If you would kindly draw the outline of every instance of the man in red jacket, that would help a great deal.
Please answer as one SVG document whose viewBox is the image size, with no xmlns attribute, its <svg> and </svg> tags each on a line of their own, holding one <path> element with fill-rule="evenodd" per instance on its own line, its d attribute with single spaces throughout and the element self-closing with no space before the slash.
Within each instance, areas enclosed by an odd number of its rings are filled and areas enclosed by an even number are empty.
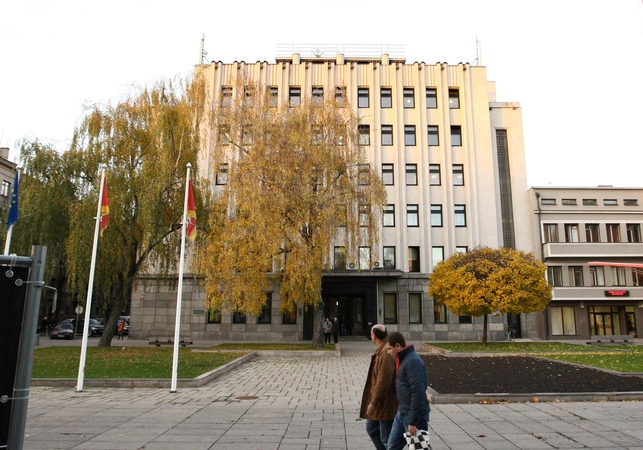
<svg viewBox="0 0 643 450">
<path fill-rule="evenodd" d="M 387 353 L 385 346 L 385 341 L 387 334 L 385 326 L 381 324 L 376 324 L 371 329 L 371 339 L 377 348 L 372 357 L 363 393 L 360 411 L 360 417 L 367 420 L 366 429 L 377 450 L 385 450 L 391 429 L 398 407 L 395 385 L 395 358 Z"/>
</svg>

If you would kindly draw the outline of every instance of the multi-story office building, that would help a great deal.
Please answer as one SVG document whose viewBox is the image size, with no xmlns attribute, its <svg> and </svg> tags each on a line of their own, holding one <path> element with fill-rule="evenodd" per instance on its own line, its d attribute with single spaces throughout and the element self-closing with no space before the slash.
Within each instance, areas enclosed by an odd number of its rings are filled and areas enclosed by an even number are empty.
<svg viewBox="0 0 643 450">
<path fill-rule="evenodd" d="M 263 85 L 283 105 L 291 104 L 304 96 L 343 96 L 361 119 L 359 127 L 361 145 L 386 185 L 388 200 L 381 229 L 381 259 L 361 268 L 359 262 L 344 261 L 336 249 L 330 249 L 333 270 L 324 276 L 322 293 L 327 315 L 339 318 L 343 335 L 365 336 L 373 323 L 386 323 L 390 330 L 402 331 L 412 339 L 439 340 L 480 339 L 483 319 L 455 315 L 428 296 L 429 277 L 435 265 L 450 255 L 480 246 L 496 248 L 505 246 L 533 252 L 529 217 L 520 104 L 496 101 L 495 84 L 487 80 L 486 68 L 465 63 L 407 64 L 404 58 L 391 54 L 349 56 L 348 51 L 327 57 L 302 52 L 277 58 L 275 63 L 218 62 L 197 66 L 196 72 L 205 77 L 213 106 L 235 89 L 238 78 Z M 197 286 L 182 296 L 185 307 L 182 330 L 194 338 L 294 340 L 312 337 L 312 315 L 302 310 L 291 316 L 281 314 L 278 285 L 269 293 L 267 306 L 260 317 L 247 317 L 236 314 L 209 316 L 203 307 L 204 294 Z M 172 290 L 148 280 L 137 288 L 132 301 L 132 324 L 141 320 L 143 338 L 173 326 Z M 491 317 L 489 339 L 505 339 L 508 326 L 516 330 L 515 336 L 535 337 L 538 331 L 537 315 Z M 215 181 L 217 168 L 209 166 L 205 150 L 199 171 Z"/>
<path fill-rule="evenodd" d="M 542 336 L 551 339 L 588 339 L 592 336 L 624 336 L 641 337 L 643 332 L 643 272 L 626 264 L 643 264 L 643 241 L 641 231 L 643 227 L 643 188 L 614 188 L 610 186 L 600 186 L 595 188 L 552 187 L 534 187 L 528 191 L 533 210 L 533 225 L 532 234 L 538 242 L 537 254 L 548 267 L 547 274 L 548 281 L 553 287 L 553 299 L 544 314 Z"/>
<path fill-rule="evenodd" d="M 13 184 L 15 179 L 16 168 L 16 164 L 10 161 L 9 160 L 9 148 L 5 147 L 0 147 L 0 181 L 2 184 L 0 188 L 0 210 L 3 210 L 9 207 Z"/>
</svg>

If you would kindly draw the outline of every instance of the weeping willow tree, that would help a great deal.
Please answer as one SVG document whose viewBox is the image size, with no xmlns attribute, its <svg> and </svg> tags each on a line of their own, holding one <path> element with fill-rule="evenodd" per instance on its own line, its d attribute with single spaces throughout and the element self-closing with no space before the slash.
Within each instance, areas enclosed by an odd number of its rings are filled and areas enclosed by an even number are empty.
<svg viewBox="0 0 643 450">
<path fill-rule="evenodd" d="M 305 99 L 298 105 L 278 105 L 264 86 L 237 83 L 235 93 L 215 106 L 213 136 L 209 147 L 210 167 L 225 169 L 215 175 L 228 178 L 219 191 L 210 219 L 210 224 L 197 255 L 196 268 L 203 275 L 208 307 L 213 311 L 220 309 L 258 315 L 266 303 L 266 292 L 274 284 L 279 284 L 282 312 L 293 312 L 300 308 L 313 308 L 313 345 L 322 346 L 323 304 L 321 294 L 322 272 L 330 267 L 331 246 L 345 246 L 349 261 L 358 261 L 358 247 L 377 248 L 379 219 L 386 197 L 382 181 L 368 162 L 363 147 L 358 146 L 358 119 L 350 110 L 332 100 Z"/>
<path fill-rule="evenodd" d="M 96 263 L 93 304 L 102 304 L 107 319 L 104 333 L 99 345 L 110 346 L 119 315 L 128 307 L 135 279 L 144 271 L 165 274 L 176 267 L 180 251 L 180 231 L 182 217 L 187 163 L 196 164 L 199 145 L 199 127 L 203 119 L 204 84 L 194 80 L 172 82 L 163 80 L 113 104 L 92 106 L 76 129 L 69 150 L 59 158 L 47 151 L 23 151 L 23 162 L 30 184 L 21 185 L 21 201 L 26 197 L 33 215 L 51 214 L 48 232 L 58 236 L 64 257 L 67 279 L 67 289 L 78 304 L 85 305 L 94 232 L 101 166 L 106 168 L 110 209 L 108 226 L 99 242 Z M 204 199 L 196 182 L 197 209 L 201 207 Z M 27 240 L 35 238 L 40 231 L 33 229 L 20 238 Z M 46 163 L 47 158 L 56 163 L 50 169 Z M 21 232 L 17 226 L 14 237 Z M 60 178 L 50 183 L 55 176 Z"/>
</svg>

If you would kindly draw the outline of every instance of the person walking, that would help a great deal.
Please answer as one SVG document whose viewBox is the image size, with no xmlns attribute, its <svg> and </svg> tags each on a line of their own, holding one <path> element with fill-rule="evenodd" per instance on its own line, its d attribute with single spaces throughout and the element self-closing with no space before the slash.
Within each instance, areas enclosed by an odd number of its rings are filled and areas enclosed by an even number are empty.
<svg viewBox="0 0 643 450">
<path fill-rule="evenodd" d="M 120 318 L 117 329 L 118 335 L 117 341 L 118 340 L 124 339 L 124 333 L 126 322 L 124 319 L 121 319 Z"/>
<path fill-rule="evenodd" d="M 396 358 L 397 375 L 396 380 L 396 388 L 399 405 L 388 440 L 387 450 L 402 450 L 407 443 L 403 433 L 407 432 L 414 437 L 419 429 L 428 431 L 430 405 L 426 393 L 428 383 L 426 369 L 423 361 L 415 351 L 413 345 L 407 345 L 404 336 L 398 332 L 392 332 L 386 338 L 386 346 L 387 352 Z"/>
<path fill-rule="evenodd" d="M 338 342 L 339 327 L 339 323 L 337 317 L 334 317 L 334 319 L 332 325 L 332 332 L 334 340 L 334 343 L 337 344 Z"/>
<path fill-rule="evenodd" d="M 386 351 L 385 341 L 387 334 L 386 326 L 377 323 L 371 329 L 371 341 L 376 345 L 376 350 L 372 356 L 362 397 L 360 408 L 360 418 L 366 419 L 366 431 L 377 450 L 385 450 L 398 407 L 395 385 L 396 381 L 395 366 L 395 358 Z"/>
<path fill-rule="evenodd" d="M 325 338 L 324 343 L 331 343 L 331 334 L 333 326 L 329 319 L 330 318 L 326 318 L 324 324 L 323 323 L 324 340 Z"/>
<path fill-rule="evenodd" d="M 44 316 L 41 322 L 41 336 L 46 336 L 46 335 L 48 331 L 48 320 L 46 316 Z"/>
</svg>

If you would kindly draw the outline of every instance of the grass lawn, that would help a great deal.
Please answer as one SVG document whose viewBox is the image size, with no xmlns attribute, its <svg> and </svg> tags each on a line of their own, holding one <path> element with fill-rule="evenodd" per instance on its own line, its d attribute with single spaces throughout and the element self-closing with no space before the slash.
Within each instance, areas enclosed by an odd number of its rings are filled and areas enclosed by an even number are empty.
<svg viewBox="0 0 643 450">
<path fill-rule="evenodd" d="M 434 346 L 456 352 L 489 352 L 502 353 L 519 352 L 541 357 L 623 372 L 643 372 L 643 346 L 589 346 L 556 342 L 494 342 L 485 344 L 472 342 L 464 342 L 462 343 L 428 343 Z"/>
<path fill-rule="evenodd" d="M 172 368 L 173 348 L 141 347 L 87 347 L 85 378 L 113 378 L 170 379 L 172 375 Z M 42 347 L 35 350 L 32 378 L 77 378 L 80 356 L 80 347 Z M 236 359 L 246 353 L 221 352 L 193 352 L 188 348 L 181 348 L 179 352 L 178 369 L 178 378 L 194 378 Z"/>
<path fill-rule="evenodd" d="M 227 344 L 222 344 L 208 348 L 210 350 L 230 350 L 247 351 L 262 350 L 281 351 L 279 350 L 290 351 L 317 350 L 328 350 L 332 351 L 336 350 L 335 344 L 326 344 L 321 348 L 317 348 L 308 343 L 303 344 L 297 343 L 237 343 L 233 344 L 229 343 Z"/>
</svg>

